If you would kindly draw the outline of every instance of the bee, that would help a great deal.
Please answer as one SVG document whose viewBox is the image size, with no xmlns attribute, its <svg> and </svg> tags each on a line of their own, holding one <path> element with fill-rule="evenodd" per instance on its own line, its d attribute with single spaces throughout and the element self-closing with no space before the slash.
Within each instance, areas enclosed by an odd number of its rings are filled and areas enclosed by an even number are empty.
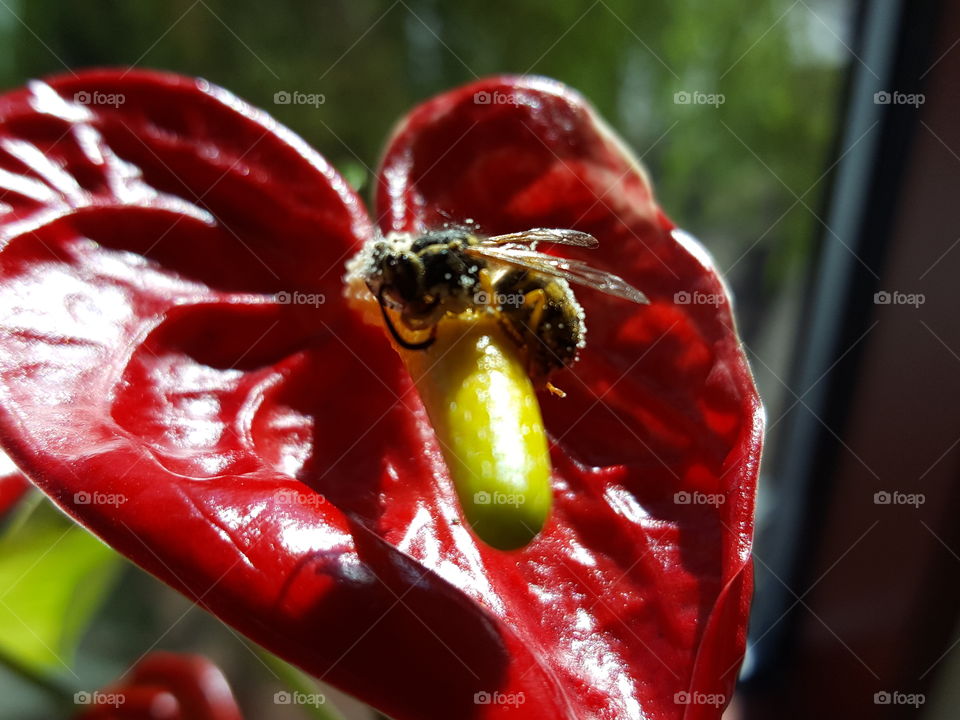
<svg viewBox="0 0 960 720">
<path fill-rule="evenodd" d="M 493 236 L 484 236 L 467 227 L 450 226 L 421 234 L 395 233 L 377 239 L 366 252 L 360 272 L 367 286 L 378 302 L 385 324 L 397 344 L 409 350 L 424 350 L 435 341 L 438 324 L 444 317 L 483 312 L 494 312 L 506 333 L 522 352 L 529 374 L 536 384 L 562 395 L 546 378 L 555 370 L 572 365 L 584 343 L 586 329 L 583 311 L 575 297 L 569 283 L 586 286 L 635 303 L 647 303 L 645 295 L 616 275 L 596 269 L 581 261 L 552 256 L 536 250 L 537 243 L 596 249 L 599 243 L 592 235 L 574 230 L 541 228 Z M 406 339 L 399 331 L 387 310 L 399 313 L 399 321 L 408 331 L 429 333 L 425 339 Z"/>
</svg>

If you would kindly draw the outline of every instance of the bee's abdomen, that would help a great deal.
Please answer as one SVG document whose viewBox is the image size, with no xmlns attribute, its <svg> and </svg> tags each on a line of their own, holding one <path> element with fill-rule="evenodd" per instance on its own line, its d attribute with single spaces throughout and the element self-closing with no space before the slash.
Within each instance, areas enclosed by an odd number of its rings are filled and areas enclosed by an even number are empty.
<svg viewBox="0 0 960 720">
<path fill-rule="evenodd" d="M 584 341 L 585 325 L 580 307 L 567 283 L 523 271 L 510 271 L 498 284 L 499 311 L 509 325 L 511 333 L 527 356 L 530 373 L 535 379 L 544 380 L 551 372 L 573 364 Z"/>
</svg>

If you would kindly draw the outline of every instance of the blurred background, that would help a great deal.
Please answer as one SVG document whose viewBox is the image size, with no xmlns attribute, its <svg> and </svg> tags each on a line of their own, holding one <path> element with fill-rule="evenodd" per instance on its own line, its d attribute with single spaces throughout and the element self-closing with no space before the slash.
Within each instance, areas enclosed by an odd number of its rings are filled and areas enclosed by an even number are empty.
<svg viewBox="0 0 960 720">
<path fill-rule="evenodd" d="M 30 78 L 87 66 L 153 67 L 206 77 L 272 113 L 324 154 L 366 196 L 384 139 L 403 112 L 435 93 L 485 75 L 503 72 L 544 74 L 569 83 L 589 98 L 648 166 L 665 212 L 710 248 L 734 293 L 741 332 L 767 410 L 769 434 L 762 476 L 755 557 L 758 583 L 747 661 L 731 717 L 951 718 L 960 692 L 960 650 L 955 653 L 960 541 L 954 517 L 960 461 L 960 339 L 953 282 L 960 267 L 957 191 L 960 187 L 960 11 L 950 3 L 836 0 L 556 0 L 550 3 L 513 0 L 329 0 L 325 1 L 175 0 L 164 2 L 0 0 L 0 87 L 13 88 Z M 30 507 L 9 518 L 0 545 L 0 587 L 16 586 L 0 607 L 0 651 L 31 646 L 34 656 L 20 674 L 0 668 L 2 717 L 47 718 L 48 700 L 28 668 L 50 665 L 76 687 L 100 688 L 153 647 L 206 653 L 222 666 L 251 717 L 304 718 L 317 709 L 277 707 L 272 697 L 290 678 L 237 634 L 40 507 L 32 508 L 36 538 L 12 541 L 12 527 Z M 357 704 L 325 690 L 350 717 L 372 717 Z M 296 92 L 317 97 L 313 103 L 283 102 Z M 54 659 L 73 654 L 72 677 Z"/>
</svg>

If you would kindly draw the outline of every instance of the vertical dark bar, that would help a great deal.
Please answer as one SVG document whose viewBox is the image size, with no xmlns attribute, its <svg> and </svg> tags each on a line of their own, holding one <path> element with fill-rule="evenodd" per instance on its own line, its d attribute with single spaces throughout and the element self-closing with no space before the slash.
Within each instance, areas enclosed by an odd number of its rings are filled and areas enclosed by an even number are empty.
<svg viewBox="0 0 960 720">
<path fill-rule="evenodd" d="M 918 114 L 910 107 L 874 101 L 876 93 L 888 91 L 916 92 L 926 64 L 941 3 L 933 1 L 864 0 L 857 11 L 858 31 L 853 45 L 846 106 L 836 154 L 847 152 L 834 170 L 825 211 L 820 254 L 809 290 L 808 309 L 790 385 L 803 399 L 787 415 L 779 453 L 769 464 L 775 494 L 768 514 L 774 520 L 762 529 L 756 545 L 757 588 L 742 679 L 746 690 L 770 685 L 789 664 L 798 602 L 810 581 L 808 561 L 817 542 L 825 505 L 830 499 L 830 476 L 842 447 L 843 424 L 856 384 L 861 346 L 849 349 L 870 326 L 873 291 L 878 287 L 903 172 Z"/>
</svg>

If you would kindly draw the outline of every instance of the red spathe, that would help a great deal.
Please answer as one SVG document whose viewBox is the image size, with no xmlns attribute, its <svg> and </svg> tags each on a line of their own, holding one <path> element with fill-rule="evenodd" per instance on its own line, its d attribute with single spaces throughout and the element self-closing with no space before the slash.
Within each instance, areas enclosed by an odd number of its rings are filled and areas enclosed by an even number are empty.
<svg viewBox="0 0 960 720">
<path fill-rule="evenodd" d="M 376 223 L 385 231 L 419 229 L 470 218 L 491 234 L 540 227 L 576 228 L 596 235 L 601 248 L 572 254 L 624 277 L 652 300 L 642 307 L 586 289 L 576 291 L 588 318 L 587 346 L 578 365 L 554 378 L 568 398 L 540 398 L 553 449 L 555 508 L 542 534 L 525 549 L 504 554 L 481 543 L 468 530 L 411 380 L 380 330 L 363 324 L 342 298 L 343 264 L 375 230 L 360 200 L 323 158 L 263 113 L 204 81 L 148 72 L 95 71 L 38 82 L 0 98 L 0 438 L 20 466 L 61 507 L 122 553 L 280 656 L 402 720 L 719 718 L 742 658 L 752 578 L 750 552 L 763 413 L 733 325 L 726 292 L 702 247 L 675 230 L 655 204 L 647 177 L 579 96 L 560 84 L 537 78 L 494 77 L 440 96 L 416 108 L 393 133 L 377 181 Z M 120 503 L 75 503 L 80 490 L 124 498 Z"/>
</svg>

